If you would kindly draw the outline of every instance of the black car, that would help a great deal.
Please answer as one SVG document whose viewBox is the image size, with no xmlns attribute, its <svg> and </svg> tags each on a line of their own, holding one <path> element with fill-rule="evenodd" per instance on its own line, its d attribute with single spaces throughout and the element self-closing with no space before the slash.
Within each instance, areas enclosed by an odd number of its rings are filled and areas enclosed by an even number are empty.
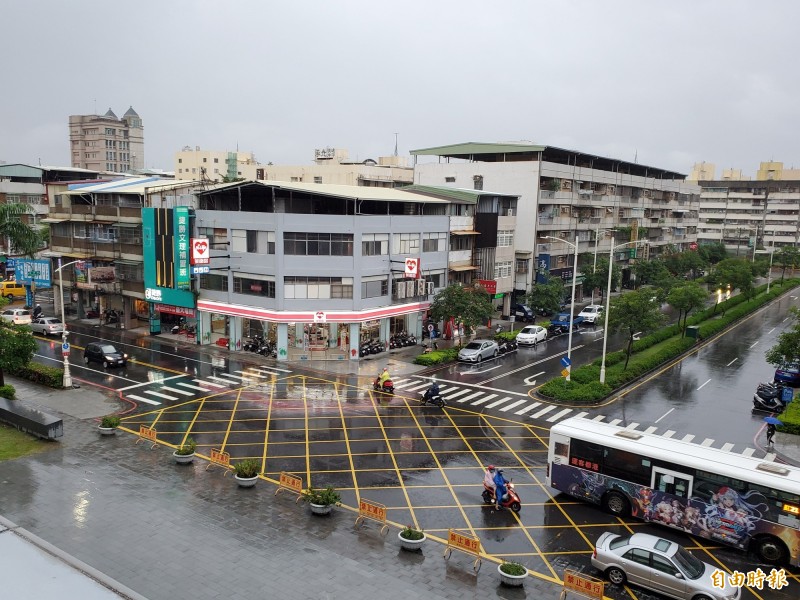
<svg viewBox="0 0 800 600">
<path fill-rule="evenodd" d="M 128 355 L 120 351 L 112 344 L 105 342 L 91 342 L 85 347 L 84 354 L 84 362 L 88 365 L 91 361 L 101 363 L 104 367 L 115 366 L 125 366 L 128 358 Z"/>
</svg>

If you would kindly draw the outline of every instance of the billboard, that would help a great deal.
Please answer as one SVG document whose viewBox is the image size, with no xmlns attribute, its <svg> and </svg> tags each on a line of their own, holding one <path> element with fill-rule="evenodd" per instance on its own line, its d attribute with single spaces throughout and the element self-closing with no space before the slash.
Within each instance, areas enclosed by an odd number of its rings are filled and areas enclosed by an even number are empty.
<svg viewBox="0 0 800 600">
<path fill-rule="evenodd" d="M 15 278 L 17 282 L 29 286 L 33 283 L 36 288 L 47 288 L 51 287 L 51 265 L 49 260 L 22 259 L 18 258 L 15 262 Z"/>
<path fill-rule="evenodd" d="M 187 207 L 175 208 L 142 208 L 143 249 L 145 300 L 187 308 L 195 308 L 195 297 L 190 288 L 189 255 L 189 242 L 190 234 L 189 213 Z"/>
</svg>

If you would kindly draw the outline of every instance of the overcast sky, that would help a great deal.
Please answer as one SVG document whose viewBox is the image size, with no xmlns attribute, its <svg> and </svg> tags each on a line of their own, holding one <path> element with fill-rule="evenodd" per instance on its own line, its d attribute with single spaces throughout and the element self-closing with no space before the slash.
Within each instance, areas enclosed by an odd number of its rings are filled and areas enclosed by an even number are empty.
<svg viewBox="0 0 800 600">
<path fill-rule="evenodd" d="M 396 132 L 400 156 L 414 149 L 462 142 L 523 140 L 582 151 L 688 173 L 693 163 L 705 160 L 723 168 L 734 167 L 754 176 L 759 162 L 772 159 L 800 169 L 800 147 L 796 142 L 800 79 L 797 74 L 800 3 L 786 1 L 542 1 L 475 2 L 468 0 L 349 1 L 191 0 L 2 0 L 1 17 L 0 161 L 50 165 L 69 165 L 68 115 L 114 112 L 121 117 L 131 104 L 145 124 L 145 166 L 172 170 L 174 153 L 186 145 L 204 149 L 253 151 L 260 163 L 309 164 L 315 147 L 347 148 L 352 158 L 364 159 L 393 154 Z"/>
</svg>

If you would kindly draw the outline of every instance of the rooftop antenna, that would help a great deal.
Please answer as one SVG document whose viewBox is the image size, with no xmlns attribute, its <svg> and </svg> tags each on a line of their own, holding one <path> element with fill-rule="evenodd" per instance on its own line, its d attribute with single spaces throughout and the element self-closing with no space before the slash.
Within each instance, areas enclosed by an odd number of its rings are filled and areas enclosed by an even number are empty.
<svg viewBox="0 0 800 600">
<path fill-rule="evenodd" d="M 94 114 L 97 115 L 96 101 L 96 97 L 94 100 Z"/>
<path fill-rule="evenodd" d="M 635 150 L 634 163 L 637 164 L 638 164 L 638 149 Z"/>
<path fill-rule="evenodd" d="M 398 133 L 395 133 L 395 141 L 394 156 L 397 157 L 398 155 Z"/>
</svg>

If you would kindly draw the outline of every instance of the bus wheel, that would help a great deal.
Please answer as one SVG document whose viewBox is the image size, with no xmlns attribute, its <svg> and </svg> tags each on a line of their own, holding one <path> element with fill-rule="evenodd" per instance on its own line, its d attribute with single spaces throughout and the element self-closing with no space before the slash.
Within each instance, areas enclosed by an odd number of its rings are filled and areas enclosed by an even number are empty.
<svg viewBox="0 0 800 600">
<path fill-rule="evenodd" d="M 625 496 L 617 492 L 611 491 L 606 494 L 603 501 L 604 510 L 616 516 L 624 517 L 630 515 L 630 504 Z"/>
<path fill-rule="evenodd" d="M 781 563 L 785 558 L 787 553 L 786 548 L 782 542 L 776 538 L 771 536 L 765 536 L 757 538 L 754 542 L 756 553 L 761 560 L 768 563 Z"/>
</svg>

